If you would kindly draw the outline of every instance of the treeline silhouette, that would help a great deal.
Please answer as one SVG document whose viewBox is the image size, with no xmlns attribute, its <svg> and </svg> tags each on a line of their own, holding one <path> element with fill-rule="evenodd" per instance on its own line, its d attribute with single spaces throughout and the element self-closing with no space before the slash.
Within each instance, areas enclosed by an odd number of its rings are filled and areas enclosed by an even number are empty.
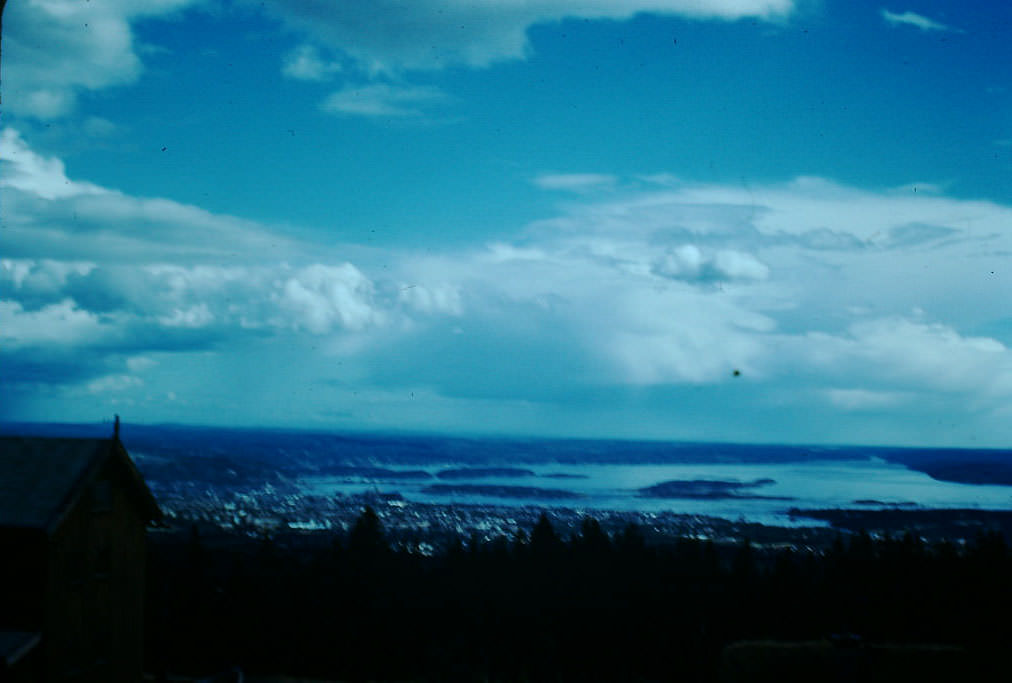
<svg viewBox="0 0 1012 683">
<path fill-rule="evenodd" d="M 1010 557 L 1003 535 L 985 532 L 968 544 L 924 544 L 914 535 L 874 540 L 866 532 L 839 538 L 829 550 L 758 549 L 748 542 L 724 546 L 687 537 L 648 545 L 636 525 L 609 536 L 592 517 L 570 538 L 561 538 L 546 515 L 528 532 L 511 539 L 455 539 L 448 548 L 429 557 L 403 547 L 392 549 L 376 513 L 367 507 L 347 535 L 208 542 L 194 527 L 190 534 L 154 534 L 149 542 L 146 664 L 149 671 L 204 675 L 238 665 L 247 671 L 355 681 L 592 681 L 717 680 L 721 648 L 734 641 L 757 639 L 952 644 L 965 647 L 980 679 L 988 669 L 1002 670 L 1012 608 Z"/>
</svg>

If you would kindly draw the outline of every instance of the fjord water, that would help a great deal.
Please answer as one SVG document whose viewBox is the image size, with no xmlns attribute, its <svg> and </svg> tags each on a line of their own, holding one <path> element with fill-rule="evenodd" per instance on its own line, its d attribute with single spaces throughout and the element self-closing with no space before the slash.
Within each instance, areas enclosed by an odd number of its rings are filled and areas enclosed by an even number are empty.
<svg viewBox="0 0 1012 683">
<path fill-rule="evenodd" d="M 1012 486 L 968 484 L 936 480 L 924 473 L 877 457 L 857 457 L 841 459 L 817 459 L 786 462 L 738 462 L 653 464 L 547 463 L 526 463 L 517 466 L 534 474 L 509 477 L 455 477 L 453 483 L 461 486 L 449 493 L 435 493 L 428 487 L 439 478 L 403 480 L 393 477 L 313 476 L 302 478 L 308 492 L 327 495 L 393 491 L 414 502 L 502 505 L 533 505 L 576 509 L 660 511 L 706 515 L 780 525 L 796 523 L 788 514 L 789 508 L 863 508 L 893 505 L 951 508 L 1012 509 Z M 646 497 L 640 490 L 667 481 L 707 480 L 746 483 L 769 479 L 773 482 L 742 489 L 723 497 Z M 566 491 L 576 497 L 496 495 L 494 487 L 517 487 Z M 443 468 L 460 464 L 445 462 L 424 468 L 436 477 Z"/>
</svg>

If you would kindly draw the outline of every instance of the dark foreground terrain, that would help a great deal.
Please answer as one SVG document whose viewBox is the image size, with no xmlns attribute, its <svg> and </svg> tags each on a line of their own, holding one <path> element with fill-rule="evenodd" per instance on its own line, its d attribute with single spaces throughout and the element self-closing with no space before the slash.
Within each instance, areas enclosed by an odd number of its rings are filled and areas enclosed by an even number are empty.
<svg viewBox="0 0 1012 683">
<path fill-rule="evenodd" d="M 924 542 L 914 533 L 874 539 L 862 532 L 843 535 L 826 550 L 757 548 L 747 541 L 725 545 L 683 538 L 649 539 L 634 524 L 609 535 L 591 518 L 563 539 L 547 517 L 516 538 L 459 539 L 432 555 L 389 546 L 379 518 L 367 508 L 348 534 L 315 533 L 258 540 L 233 534 L 213 536 L 194 530 L 153 532 L 150 537 L 147 664 L 150 671 L 204 675 L 238 666 L 247 672 L 354 681 L 598 681 L 837 680 L 1007 680 L 1012 590 L 1010 557 L 1003 533 L 983 532 L 967 543 Z"/>
</svg>

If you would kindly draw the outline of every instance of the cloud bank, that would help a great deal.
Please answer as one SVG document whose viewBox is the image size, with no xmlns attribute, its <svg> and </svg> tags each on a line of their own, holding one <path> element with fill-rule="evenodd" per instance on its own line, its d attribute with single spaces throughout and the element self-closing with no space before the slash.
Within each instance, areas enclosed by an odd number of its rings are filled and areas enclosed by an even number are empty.
<svg viewBox="0 0 1012 683">
<path fill-rule="evenodd" d="M 283 229 L 158 198 L 137 197 L 68 176 L 61 160 L 39 154 L 10 127 L 0 134 L 0 217 L 7 231 L 5 256 L 0 263 L 0 355 L 6 388 L 21 397 L 99 395 L 123 400 L 174 394 L 196 405 L 237 382 L 261 382 L 268 393 L 298 392 L 293 411 L 324 418 L 344 401 L 353 420 L 384 420 L 411 395 L 428 396 L 448 428 L 499 405 L 529 417 L 594 396 L 687 389 L 746 392 L 756 407 L 796 400 L 851 416 L 900 415 L 909 410 L 936 410 L 996 425 L 1012 396 L 1012 328 L 1007 313 L 1006 261 L 1012 250 L 1012 207 L 903 189 L 862 190 L 815 177 L 750 187 L 682 182 L 669 177 L 541 176 L 546 193 L 607 181 L 605 194 L 568 194 L 555 215 L 520 228 L 510 240 L 433 251 L 375 250 L 296 239 Z M 424 422 L 425 409 L 410 412 Z"/>
<path fill-rule="evenodd" d="M 327 0 L 275 0 L 265 5 L 265 9 L 294 29 L 320 43 L 345 52 L 371 72 L 387 72 L 440 69 L 448 66 L 485 67 L 498 62 L 525 58 L 529 51 L 527 31 L 531 26 L 571 18 L 626 20 L 642 12 L 700 19 L 734 20 L 748 17 L 773 20 L 787 16 L 793 10 L 794 0 L 554 0 L 482 2 L 420 0 L 408 3 L 392 0 L 380 0 L 368 3 L 334 3 Z"/>
<path fill-rule="evenodd" d="M 3 59 L 4 63 L 4 106 L 17 115 L 48 119 L 62 117 L 74 111 L 79 93 L 134 83 L 143 71 L 131 24 L 139 19 L 169 15 L 193 4 L 197 0 L 166 0 L 83 2 L 75 0 L 26 0 L 8 3 L 4 11 Z"/>
<path fill-rule="evenodd" d="M 323 53 L 335 51 L 354 64 L 361 86 L 349 85 L 332 94 L 321 106 L 326 111 L 348 115 L 381 116 L 417 116 L 424 105 L 437 103 L 445 95 L 427 86 L 374 82 L 373 77 L 462 66 L 474 69 L 526 57 L 530 51 L 527 34 L 531 26 L 573 18 L 625 20 L 642 13 L 704 19 L 733 20 L 750 17 L 773 21 L 786 17 L 793 9 L 794 0 L 540 0 L 536 2 L 517 0 L 490 3 L 381 0 L 364 4 L 323 0 L 275 0 L 254 5 L 306 39 L 282 57 L 281 71 L 288 79 L 324 82 L 345 71 L 342 60 L 325 57 Z M 82 93 L 133 84 L 145 69 L 133 29 L 138 20 L 169 17 L 185 9 L 204 5 L 200 0 L 122 0 L 98 2 L 71 0 L 25 0 L 6 7 L 4 35 L 4 105 L 15 115 L 50 120 L 73 114 Z"/>
</svg>

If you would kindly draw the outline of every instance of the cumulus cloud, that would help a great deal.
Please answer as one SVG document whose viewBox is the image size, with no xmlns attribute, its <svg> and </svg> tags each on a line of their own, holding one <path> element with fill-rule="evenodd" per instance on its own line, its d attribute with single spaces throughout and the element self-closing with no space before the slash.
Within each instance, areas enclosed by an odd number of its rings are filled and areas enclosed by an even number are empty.
<svg viewBox="0 0 1012 683">
<path fill-rule="evenodd" d="M 751 254 L 733 250 L 719 250 L 706 256 L 696 245 L 686 244 L 670 250 L 654 264 L 654 272 L 664 277 L 690 281 L 763 280 L 769 276 L 769 268 Z"/>
<path fill-rule="evenodd" d="M 324 44 L 343 51 L 372 72 L 436 69 L 454 65 L 484 67 L 497 62 L 524 58 L 530 52 L 526 32 L 533 25 L 573 18 L 625 20 L 641 13 L 684 16 L 689 18 L 733 20 L 745 17 L 773 20 L 789 15 L 794 5 L 794 0 L 556 0 L 481 2 L 419 0 L 407 3 L 396 0 L 380 0 L 368 3 L 334 3 L 327 0 L 275 0 L 265 8 L 290 26 Z"/>
<path fill-rule="evenodd" d="M 118 1 L 112 2 L 79 2 L 75 0 L 27 0 L 9 3 L 4 12 L 3 58 L 4 62 L 4 104 L 12 113 L 46 119 L 61 117 L 73 111 L 78 94 L 83 91 L 133 83 L 142 72 L 143 66 L 134 40 L 131 23 L 139 18 L 165 15 L 179 10 L 196 0 L 150 0 L 143 2 Z"/>
<path fill-rule="evenodd" d="M 883 8 L 881 11 L 881 15 L 886 23 L 893 26 L 903 25 L 912 26 L 923 31 L 950 31 L 954 29 L 942 23 L 911 11 L 907 11 L 900 13 L 895 13 Z"/>
<path fill-rule="evenodd" d="M 95 314 L 81 309 L 69 298 L 33 311 L 28 311 L 17 301 L 0 301 L 0 315 L 5 321 L 0 333 L 0 344 L 4 349 L 13 350 L 48 345 L 70 346 L 87 345 L 99 339 L 104 332 L 102 322 Z"/>
<path fill-rule="evenodd" d="M 159 198 L 138 198 L 69 177 L 61 160 L 38 154 L 12 129 L 0 133 L 0 213 L 5 229 L 5 252 L 11 256 L 0 260 L 0 314 L 4 321 L 0 334 L 0 357 L 6 383 L 84 382 L 103 377 L 132 376 L 150 369 L 150 364 L 130 360 L 155 351 L 172 353 L 227 348 L 243 340 L 283 334 L 353 335 L 387 324 L 391 315 L 439 315 L 454 299 L 436 287 L 427 302 L 419 298 L 414 306 L 404 306 L 395 294 L 378 294 L 371 280 L 334 250 L 296 241 L 264 225 Z M 135 386 L 114 382 L 110 388 Z"/>
<path fill-rule="evenodd" d="M 384 83 L 375 83 L 367 85 L 348 86 L 329 95 L 321 105 L 323 111 L 336 114 L 373 117 L 417 117 L 423 115 L 426 108 L 447 101 L 449 97 L 441 90 L 431 86 L 399 85 Z"/>
<path fill-rule="evenodd" d="M 346 263 L 337 266 L 313 265 L 300 270 L 284 281 L 278 299 L 280 307 L 289 314 L 294 325 L 315 334 L 324 334 L 337 327 L 359 330 L 382 321 L 383 316 L 373 305 L 373 284 L 353 265 Z"/>
<path fill-rule="evenodd" d="M 642 288 L 626 293 L 616 302 L 624 307 L 617 329 L 601 337 L 602 351 L 617 364 L 619 380 L 633 384 L 716 383 L 731 378 L 734 370 L 745 371 L 748 375 L 758 372 L 756 365 L 764 351 L 764 334 L 775 328 L 775 321 L 765 315 L 750 311 L 734 299 L 716 299 L 698 291 L 685 288 L 673 288 L 662 293 Z"/>
<path fill-rule="evenodd" d="M 13 321 L 4 330 L 7 349 L 61 344 L 110 349 L 142 349 L 148 347 L 197 348 L 248 331 L 295 330 L 317 335 L 361 332 L 387 323 L 395 316 L 456 314 L 461 310 L 460 295 L 453 286 L 414 272 L 414 289 L 398 293 L 398 280 L 388 280 L 381 289 L 360 269 L 334 251 L 294 240 L 264 225 L 159 198 L 138 198 L 69 177 L 61 160 L 37 154 L 14 129 L 7 129 L 0 135 L 2 214 L 10 257 L 0 260 L 0 291 Z"/>
<path fill-rule="evenodd" d="M 813 177 L 767 186 L 700 185 L 666 177 L 641 179 L 647 187 L 615 198 L 566 205 L 559 216 L 532 224 L 521 247 L 496 247 L 497 262 L 524 263 L 523 287 L 566 291 L 561 273 L 576 273 L 585 297 L 600 297 L 586 316 L 587 330 L 580 336 L 624 370 L 625 382 L 648 383 L 721 381 L 735 367 L 751 378 L 842 383 L 859 377 L 869 388 L 851 387 L 896 398 L 912 390 L 1000 396 L 1010 388 L 1008 347 L 996 338 L 960 333 L 1006 316 L 1007 307 L 992 277 L 1012 243 L 1004 227 L 1012 218 L 1009 207 L 983 201 L 955 200 L 936 193 L 860 190 Z M 869 396 L 836 392 L 827 396 L 838 408 L 850 410 L 873 403 Z M 498 282 L 510 277 L 493 269 Z M 556 303 L 555 310 L 573 310 Z"/>
<path fill-rule="evenodd" d="M 964 413 L 992 410 L 1012 397 L 1012 349 L 995 338 L 962 334 L 950 325 L 904 316 L 888 316 L 860 320 L 835 333 L 812 331 L 796 336 L 777 335 L 775 342 L 780 352 L 776 373 L 792 372 L 798 382 L 830 383 L 831 387 L 822 391 L 827 401 L 843 411 L 879 411 L 910 407 L 925 407 L 949 396 Z"/>
<path fill-rule="evenodd" d="M 696 256 L 695 271 L 680 278 L 657 275 L 651 268 L 656 248 L 647 240 L 630 241 L 620 233 L 608 239 L 600 236 L 588 245 L 582 238 L 539 232 L 535 247 L 497 243 L 483 249 L 431 257 L 413 266 L 423 272 L 438 272 L 476 303 L 468 307 L 465 320 L 478 320 L 481 328 L 495 327 L 504 335 L 530 337 L 530 343 L 584 359 L 583 374 L 578 381 L 596 384 L 640 385 L 719 382 L 737 368 L 752 368 L 763 351 L 762 335 L 776 327 L 774 320 L 745 306 L 738 292 L 728 291 L 716 298 L 710 282 L 702 282 L 704 265 L 717 269 L 715 255 L 693 254 L 694 247 L 680 250 L 687 262 Z M 719 260 L 737 276 L 748 274 L 731 258 L 724 256 Z M 543 384 L 547 373 L 541 372 L 537 384 Z"/>
<path fill-rule="evenodd" d="M 459 288 L 451 284 L 437 282 L 429 285 L 407 284 L 400 287 L 399 300 L 411 308 L 426 313 L 437 313 L 458 316 L 464 313 L 462 298 Z"/>
<path fill-rule="evenodd" d="M 397 301 L 377 298 L 371 281 L 350 264 L 317 264 L 296 268 L 280 263 L 257 266 L 191 266 L 160 264 L 90 264 L 86 267 L 23 261 L 4 261 L 0 286 L 0 314 L 5 322 L 0 332 L 0 363 L 5 367 L 4 383 L 78 383 L 111 374 L 142 375 L 156 365 L 149 354 L 212 351 L 229 356 L 237 346 L 286 335 L 324 336 L 335 340 L 386 326 L 393 315 L 402 315 Z M 438 315 L 440 311 L 411 309 L 417 315 Z"/>
<path fill-rule="evenodd" d="M 909 384 L 937 390 L 990 393 L 1001 395 L 1012 395 L 1012 351 L 998 340 L 988 337 L 962 335 L 950 326 L 940 323 L 930 323 L 900 318 L 887 318 L 858 322 L 851 326 L 849 339 L 844 339 L 842 353 L 871 364 L 884 376 Z"/>
</svg>

